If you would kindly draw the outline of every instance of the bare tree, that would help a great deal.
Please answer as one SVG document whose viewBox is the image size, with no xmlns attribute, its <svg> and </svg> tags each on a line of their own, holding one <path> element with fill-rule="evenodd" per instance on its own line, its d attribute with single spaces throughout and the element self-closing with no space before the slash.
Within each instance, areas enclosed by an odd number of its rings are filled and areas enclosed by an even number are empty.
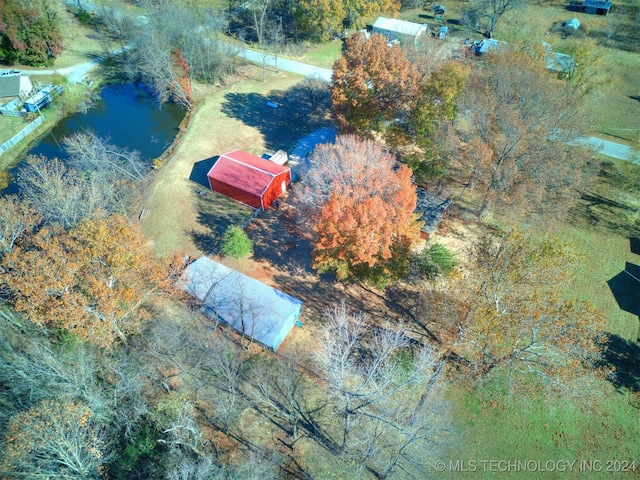
<svg viewBox="0 0 640 480">
<path fill-rule="evenodd" d="M 84 218 L 92 218 L 104 212 L 125 214 L 130 211 L 140 187 L 150 171 L 149 165 L 141 160 L 138 153 L 114 146 L 108 140 L 99 138 L 92 132 L 75 133 L 63 140 L 64 146 L 70 157 L 68 162 L 75 168 L 71 169 L 57 159 L 47 159 L 41 156 L 29 156 L 18 174 L 24 197 L 42 216 L 46 223 L 57 222 L 66 227 L 73 227 Z"/>
<path fill-rule="evenodd" d="M 93 353 L 80 342 L 70 342 L 60 348 L 50 342 L 42 331 L 7 309 L 0 311 L 0 382 L 3 387 L 0 392 L 0 401 L 3 407 L 0 414 L 0 424 L 3 428 L 2 458 L 0 462 L 0 475 L 4 478 L 99 478 L 99 468 L 109 459 L 103 447 L 105 430 L 110 418 L 109 401 L 97 379 L 99 367 Z"/>
<path fill-rule="evenodd" d="M 171 463 L 175 466 L 169 467 L 165 479 L 170 480 L 216 480 L 220 479 L 249 480 L 277 480 L 282 478 L 279 469 L 282 460 L 278 455 L 247 451 L 243 452 L 241 460 L 231 464 L 224 464 L 210 455 L 206 456 L 195 457 L 178 450 L 173 452 Z"/>
<path fill-rule="evenodd" d="M 30 407 L 34 402 L 62 395 L 79 400 L 89 406 L 96 416 L 103 420 L 109 415 L 108 401 L 96 378 L 100 368 L 93 352 L 79 342 L 70 345 L 66 348 L 60 348 L 53 345 L 40 330 L 26 320 L 4 308 L 0 312 L 0 382 L 5 386 L 2 391 L 5 406 L 12 405 L 14 409 L 22 410 Z M 5 407 L 3 414 L 13 415 L 16 411 Z"/>
<path fill-rule="evenodd" d="M 544 208 L 546 220 L 551 213 L 556 216 L 563 215 L 576 196 L 576 186 L 588 181 L 588 163 L 583 150 L 571 144 L 588 132 L 588 114 L 582 109 L 583 101 L 578 92 L 565 82 L 548 74 L 543 59 L 517 49 L 504 47 L 489 56 L 487 63 L 475 66 L 482 71 L 487 67 L 491 72 L 500 71 L 500 75 L 479 72 L 469 76 L 468 86 L 458 102 L 458 109 L 465 121 L 457 123 L 457 129 L 463 141 L 458 154 L 450 158 L 462 161 L 457 165 L 460 172 L 471 172 L 470 180 L 482 196 L 479 202 L 478 214 L 483 215 L 489 206 L 509 207 L 511 213 L 525 214 Z"/>
<path fill-rule="evenodd" d="M 250 3 L 250 9 L 253 21 L 254 30 L 259 44 L 264 46 L 265 44 L 270 24 L 270 13 L 273 1 L 274 0 L 252 0 Z"/>
<path fill-rule="evenodd" d="M 74 170 L 70 170 L 58 159 L 48 159 L 42 156 L 28 156 L 22 166 L 18 174 L 23 197 L 42 215 L 44 222 L 49 223 L 56 222 L 68 228 L 75 226 L 83 219 L 91 217 L 108 204 L 109 190 L 94 178 L 79 176 Z"/>
<path fill-rule="evenodd" d="M 4 478 L 60 478 L 84 480 L 101 478 L 100 471 L 107 458 L 102 451 L 103 443 L 99 426 L 95 421 L 92 411 L 82 404 L 63 396 L 53 400 L 44 400 L 32 406 L 29 410 L 19 413 L 13 417 L 4 433 L 3 459 L 0 463 L 0 472 Z"/>
<path fill-rule="evenodd" d="M 209 374 L 211 379 L 206 381 L 214 387 L 216 400 L 213 406 L 215 413 L 213 419 L 222 431 L 228 434 L 240 417 L 246 406 L 241 386 L 246 368 L 245 362 L 247 358 L 245 350 L 237 347 L 230 342 L 226 341 L 220 336 L 216 336 L 203 353 L 207 356 L 202 367 L 205 374 Z"/>
<path fill-rule="evenodd" d="M 193 393 L 193 401 L 202 402 L 212 398 L 217 399 L 210 405 L 211 409 L 206 412 L 215 427 L 228 434 L 246 407 L 241 386 L 241 380 L 246 369 L 246 350 L 220 335 L 208 320 L 204 324 L 194 321 L 188 326 L 168 321 L 157 319 L 145 336 L 152 341 L 152 348 L 145 342 L 139 347 L 146 349 L 147 360 L 141 358 L 140 363 L 149 363 L 149 357 L 159 372 L 170 371 L 175 379 L 179 379 L 179 383 Z M 172 391 L 171 382 L 164 375 L 158 382 L 165 391 Z"/>
<path fill-rule="evenodd" d="M 146 162 L 142 161 L 138 152 L 118 147 L 110 143 L 108 139 L 98 137 L 93 131 L 83 131 L 64 138 L 63 143 L 65 149 L 70 156 L 70 160 L 78 172 L 87 172 L 94 175 L 98 175 L 103 182 L 113 184 L 123 179 L 133 183 L 140 183 L 145 179 L 150 170 L 149 166 Z"/>
<path fill-rule="evenodd" d="M 149 29 L 139 38 L 138 49 L 138 63 L 137 67 L 142 76 L 152 87 L 157 101 L 163 103 L 170 100 L 187 109 L 191 107 L 190 93 L 186 91 L 181 81 L 181 73 L 176 67 L 172 59 L 172 52 L 176 47 L 159 31 Z"/>
<path fill-rule="evenodd" d="M 268 28 L 267 43 L 265 47 L 273 55 L 275 72 L 279 74 L 278 62 L 278 58 L 284 47 L 285 41 L 282 23 L 282 17 L 279 18 L 270 22 Z"/>
<path fill-rule="evenodd" d="M 141 26 L 140 20 L 134 16 L 119 9 L 113 2 L 102 0 L 96 5 L 96 13 L 100 22 L 100 39 L 106 54 L 112 53 L 114 45 L 118 45 L 124 54 L 126 54 L 125 46 L 134 39 L 139 33 Z"/>
<path fill-rule="evenodd" d="M 525 3 L 521 0 L 478 0 L 473 3 L 469 9 L 467 9 L 466 18 L 467 23 L 472 23 L 476 23 L 472 20 L 469 22 L 469 19 L 486 19 L 487 21 L 487 29 L 489 33 L 493 32 L 498 22 L 504 13 L 519 7 Z"/>
<path fill-rule="evenodd" d="M 21 201 L 15 196 L 5 196 L 0 198 L 0 254 L 11 252 L 16 241 L 24 234 L 28 234 L 41 222 L 42 216 L 25 201 Z"/>
<path fill-rule="evenodd" d="M 159 101 L 172 100 L 186 108 L 190 108 L 189 93 L 194 79 L 207 82 L 221 81 L 227 73 L 233 72 L 238 48 L 228 45 L 222 41 L 222 33 L 226 28 L 226 20 L 212 10 L 198 9 L 181 2 L 165 2 L 148 8 L 149 21 L 140 40 L 136 55 L 138 68 L 143 78 L 151 84 L 156 92 Z M 182 66 L 182 58 L 186 64 Z"/>
<path fill-rule="evenodd" d="M 433 400 L 443 366 L 432 348 L 420 347 L 413 354 L 408 350 L 409 342 L 403 331 L 402 325 L 392 326 L 388 324 L 373 331 L 369 339 L 365 340 L 366 319 L 361 313 L 350 314 L 344 303 L 325 313 L 327 327 L 323 330 L 322 347 L 317 357 L 318 365 L 332 392 L 334 415 L 341 420 L 340 437 L 341 449 L 355 455 L 373 469 L 379 478 L 386 478 L 399 468 L 419 467 L 422 461 L 426 461 L 435 448 L 429 443 L 438 437 L 446 420 L 435 415 Z"/>
<path fill-rule="evenodd" d="M 170 424 L 165 426 L 161 431 L 165 437 L 161 441 L 174 448 L 185 448 L 190 450 L 197 454 L 200 450 L 202 442 L 202 433 L 198 424 L 195 418 L 195 409 L 192 403 L 187 401 L 181 404 L 178 409 Z"/>
<path fill-rule="evenodd" d="M 148 390 L 150 373 L 146 363 L 147 358 L 139 358 L 131 354 L 136 350 L 126 351 L 116 358 L 110 360 L 105 364 L 109 370 L 110 402 L 111 411 L 110 418 L 114 431 L 119 432 L 118 436 L 127 441 L 134 437 L 136 433 L 144 422 L 144 416 L 149 412 L 149 405 L 145 394 Z"/>
<path fill-rule="evenodd" d="M 166 480 L 208 480 L 222 478 L 223 474 L 223 469 L 211 457 L 207 456 L 199 458 L 195 458 L 191 455 L 186 454 L 178 450 L 174 452 L 171 462 L 174 465 L 169 468 L 166 474 Z"/>
<path fill-rule="evenodd" d="M 324 408 L 324 402 L 315 400 L 313 395 L 308 395 L 311 390 L 308 377 L 294 360 L 289 358 L 282 358 L 277 362 L 266 362 L 258 364 L 251 369 L 248 380 L 249 394 L 253 400 L 255 407 L 262 413 L 266 415 L 282 428 L 291 439 L 290 448 L 302 437 L 301 430 L 327 446 L 327 442 L 314 419 L 314 415 Z"/>
</svg>

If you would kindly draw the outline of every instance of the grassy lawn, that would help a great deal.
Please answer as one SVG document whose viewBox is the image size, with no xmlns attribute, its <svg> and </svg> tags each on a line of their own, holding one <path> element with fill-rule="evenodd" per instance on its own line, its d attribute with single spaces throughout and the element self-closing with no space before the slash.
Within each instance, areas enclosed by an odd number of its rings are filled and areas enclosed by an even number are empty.
<svg viewBox="0 0 640 480">
<path fill-rule="evenodd" d="M 629 340 L 636 340 L 638 333 L 638 316 L 622 310 L 617 303 L 607 282 L 623 271 L 627 261 L 636 264 L 640 263 L 640 256 L 631 253 L 629 239 L 616 234 L 604 235 L 599 232 L 582 228 L 572 228 L 568 226 L 563 230 L 558 232 L 560 238 L 574 245 L 576 249 L 584 255 L 584 259 L 568 292 L 572 296 L 581 299 L 588 299 L 600 310 L 606 313 L 607 319 L 607 331 Z"/>
<path fill-rule="evenodd" d="M 342 40 L 334 40 L 313 47 L 303 54 L 302 57 L 294 58 L 296 60 L 314 65 L 319 67 L 331 69 L 336 60 L 342 56 Z"/>
<path fill-rule="evenodd" d="M 622 272 L 628 264 L 635 265 L 640 264 L 640 255 L 632 252 L 632 238 L 640 238 L 640 225 L 638 212 L 640 212 L 640 194 L 636 189 L 634 180 L 640 178 L 640 166 L 620 161 L 605 160 L 597 184 L 592 190 L 584 192 L 582 200 L 570 213 L 570 223 L 558 231 L 559 236 L 574 245 L 584 256 L 581 267 L 576 273 L 574 284 L 570 287 L 569 294 L 578 298 L 589 299 L 602 311 L 606 313 L 608 321 L 608 331 L 629 340 L 636 341 L 638 334 L 638 316 L 640 305 L 637 305 L 636 315 L 621 309 L 613 295 L 608 282 Z M 612 284 L 616 290 L 620 287 L 618 282 Z M 636 288 L 640 290 L 640 284 Z"/>
<path fill-rule="evenodd" d="M 64 51 L 55 61 L 54 68 L 63 68 L 86 62 L 96 57 L 104 54 L 104 49 L 98 40 L 98 33 L 93 26 L 80 23 L 72 12 L 67 12 L 67 17 L 66 21 L 70 28 L 63 29 L 64 41 Z M 129 2 L 121 0 L 110 0 L 109 6 L 125 12 L 130 16 L 137 16 L 145 13 L 141 8 Z M 119 48 L 119 45 L 114 45 L 113 48 Z"/>
<path fill-rule="evenodd" d="M 63 53 L 56 59 L 53 68 L 63 68 L 86 62 L 102 54 L 103 52 L 97 39 L 97 34 L 93 28 L 81 24 L 74 19 L 69 20 L 74 24 L 72 28 L 65 32 L 64 49 Z"/>
<path fill-rule="evenodd" d="M 24 117 L 0 116 L 0 145 L 11 138 L 16 134 L 23 128 L 28 124 Z"/>
<path fill-rule="evenodd" d="M 640 54 L 616 49 L 605 48 L 605 60 L 610 72 L 611 81 L 602 86 L 596 94 L 589 97 L 588 105 L 595 113 L 599 121 L 597 127 L 598 132 L 613 137 L 612 140 L 633 145 L 640 146 Z"/>
<path fill-rule="evenodd" d="M 206 198 L 199 194 L 195 201 L 195 207 L 197 211 L 196 220 L 202 225 L 207 227 L 207 232 L 193 232 L 192 237 L 194 243 L 204 253 L 209 255 L 218 254 L 221 246 L 221 240 L 226 229 L 231 225 L 244 225 L 249 222 L 255 211 L 223 195 L 208 190 Z"/>
<path fill-rule="evenodd" d="M 303 77 L 284 72 L 276 74 L 267 70 L 267 82 L 259 81 L 261 70 L 255 67 L 248 67 L 245 78 L 230 81 L 228 87 L 216 90 L 208 86 L 199 86 L 196 91 L 201 97 L 182 140 L 166 164 L 159 171 L 142 204 L 147 214 L 141 221 L 143 231 L 147 237 L 153 239 L 155 252 L 161 256 L 177 251 L 184 251 L 195 257 L 217 252 L 221 235 L 230 223 L 243 224 L 254 211 L 211 191 L 206 182 L 206 173 L 213 163 L 215 156 L 238 148 L 260 155 L 269 150 L 287 149 L 311 130 L 325 126 L 320 114 L 315 122 L 312 114 L 306 114 L 304 123 L 297 119 L 301 106 L 298 102 L 300 93 L 296 86 Z M 275 110 L 266 105 L 271 100 L 283 105 Z M 208 191 L 206 196 L 199 195 L 199 191 Z"/>
<path fill-rule="evenodd" d="M 532 398 L 525 402 L 504 403 L 481 391 L 453 387 L 448 393 L 448 398 L 453 404 L 459 443 L 450 446 L 442 456 L 447 466 L 447 478 L 495 478 L 497 474 L 502 478 L 604 478 L 628 478 L 634 474 L 604 472 L 607 467 L 606 461 L 635 461 L 638 469 L 638 452 L 640 448 L 640 429 L 637 406 L 631 404 L 627 394 L 617 392 L 611 384 L 601 381 L 601 393 L 604 400 L 595 412 L 575 404 L 567 403 L 554 405 L 544 404 L 540 399 Z M 560 472 L 492 472 L 489 467 L 483 468 L 482 460 L 540 461 L 543 468 L 546 461 L 577 461 L 573 471 Z M 450 472 L 449 461 L 476 461 L 477 471 L 473 473 Z M 579 461 L 602 461 L 602 471 L 580 471 Z"/>
<path fill-rule="evenodd" d="M 604 478 L 628 478 L 634 474 L 627 472 L 605 472 L 607 461 L 636 461 L 636 469 L 640 468 L 637 453 L 640 449 L 640 423 L 638 419 L 638 397 L 640 390 L 640 346 L 637 341 L 640 306 L 640 285 L 622 272 L 629 264 L 640 265 L 640 246 L 636 240 L 640 235 L 640 224 L 637 217 L 640 210 L 640 193 L 632 187 L 634 179 L 640 179 L 640 167 L 629 163 L 606 160 L 603 164 L 596 186 L 584 193 L 582 201 L 571 212 L 569 222 L 552 230 L 562 239 L 574 245 L 584 258 L 572 284 L 565 287 L 569 296 L 592 301 L 607 317 L 607 327 L 611 341 L 605 355 L 610 365 L 616 368 L 616 376 L 612 381 L 595 379 L 593 405 L 588 407 L 568 401 L 550 403 L 536 395 L 510 402 L 503 392 L 457 386 L 449 389 L 448 398 L 451 402 L 458 436 L 442 456 L 447 468 L 443 475 L 447 478 L 527 478 Z M 482 460 L 541 461 L 543 467 L 547 461 L 600 461 L 601 471 L 580 471 L 580 463 L 575 464 L 573 471 L 557 472 L 492 471 Z M 630 285 L 625 293 L 630 297 L 633 314 L 621 309 L 607 281 L 617 276 Z M 448 461 L 458 462 L 476 462 L 476 471 L 472 473 L 452 472 Z"/>
</svg>

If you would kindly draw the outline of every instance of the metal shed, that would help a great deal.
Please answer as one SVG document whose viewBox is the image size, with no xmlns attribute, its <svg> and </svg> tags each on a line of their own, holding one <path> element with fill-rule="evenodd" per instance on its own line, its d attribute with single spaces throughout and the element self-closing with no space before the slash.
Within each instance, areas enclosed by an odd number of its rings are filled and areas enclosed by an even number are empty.
<svg viewBox="0 0 640 480">
<path fill-rule="evenodd" d="M 278 164 L 241 150 L 234 150 L 220 156 L 208 172 L 207 176 L 211 189 L 225 195 L 253 208 L 266 210 L 277 198 L 285 192 L 291 180 L 291 172 L 289 168 Z"/>
<path fill-rule="evenodd" d="M 612 2 L 596 0 L 585 0 L 582 5 L 581 10 L 582 12 L 590 14 L 607 15 L 613 7 L 613 3 Z"/>
<path fill-rule="evenodd" d="M 372 33 L 382 34 L 390 41 L 396 40 L 404 42 L 405 41 L 416 42 L 418 37 L 426 33 L 427 31 L 427 26 L 411 22 L 383 17 L 378 17 L 372 27 Z"/>
<path fill-rule="evenodd" d="M 209 315 L 222 321 L 247 338 L 251 338 L 266 348 L 273 351 L 277 350 L 301 314 L 302 302 L 280 291 L 206 257 L 201 257 L 186 268 L 181 280 L 181 287 L 189 294 L 199 299 L 202 303 L 202 310 Z"/>
</svg>

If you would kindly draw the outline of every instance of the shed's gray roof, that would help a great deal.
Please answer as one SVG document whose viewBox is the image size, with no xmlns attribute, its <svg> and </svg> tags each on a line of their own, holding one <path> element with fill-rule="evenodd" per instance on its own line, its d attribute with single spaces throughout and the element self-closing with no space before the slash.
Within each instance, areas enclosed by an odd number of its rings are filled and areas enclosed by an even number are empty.
<svg viewBox="0 0 640 480">
<path fill-rule="evenodd" d="M 5 97 L 19 96 L 20 92 L 20 78 L 21 74 L 17 72 L 8 71 L 10 72 L 0 72 L 0 98 Z"/>
<path fill-rule="evenodd" d="M 504 42 L 499 41 L 495 39 L 483 39 L 480 43 L 474 42 L 474 44 L 476 53 L 480 54 L 482 53 L 486 53 L 492 50 L 496 50 L 500 48 L 504 45 Z"/>
<path fill-rule="evenodd" d="M 426 233 L 433 234 L 442 218 L 443 214 L 453 201 L 449 198 L 441 197 L 435 195 L 422 188 L 417 188 L 417 203 L 415 212 L 420 215 L 419 220 L 420 221 L 425 223 L 421 230 Z"/>
<path fill-rule="evenodd" d="M 182 287 L 185 291 L 203 302 L 203 310 L 225 322 L 241 333 L 244 328 L 245 334 L 271 349 L 275 350 L 300 314 L 302 302 L 280 291 L 206 257 L 201 257 L 186 268 L 181 281 Z"/>
</svg>

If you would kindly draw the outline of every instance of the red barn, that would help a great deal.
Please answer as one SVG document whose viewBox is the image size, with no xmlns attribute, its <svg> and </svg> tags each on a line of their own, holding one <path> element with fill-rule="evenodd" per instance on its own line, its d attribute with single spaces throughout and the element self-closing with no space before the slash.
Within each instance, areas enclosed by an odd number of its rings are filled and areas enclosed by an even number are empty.
<svg viewBox="0 0 640 480">
<path fill-rule="evenodd" d="M 288 167 L 279 165 L 241 150 L 234 150 L 220 156 L 207 174 L 211 189 L 225 195 L 253 208 L 266 210 L 272 202 L 285 192 L 291 180 L 291 173 Z"/>
</svg>

